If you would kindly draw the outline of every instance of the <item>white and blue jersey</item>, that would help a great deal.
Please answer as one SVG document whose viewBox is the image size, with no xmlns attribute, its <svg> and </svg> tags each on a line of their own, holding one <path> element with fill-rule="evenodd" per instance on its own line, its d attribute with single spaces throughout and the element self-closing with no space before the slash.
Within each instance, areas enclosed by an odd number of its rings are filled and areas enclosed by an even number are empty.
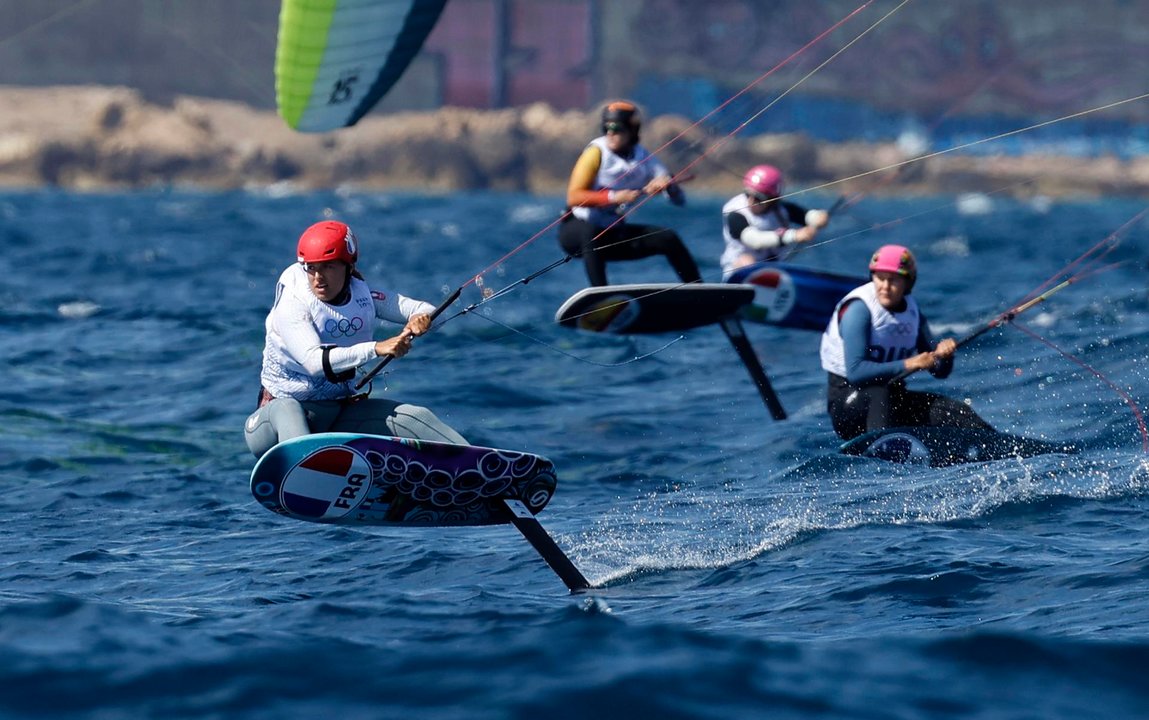
<svg viewBox="0 0 1149 720">
<path fill-rule="evenodd" d="M 892 312 L 881 305 L 872 282 L 854 289 L 839 302 L 822 336 L 820 352 L 822 368 L 828 372 L 847 379 L 852 385 L 892 377 L 903 370 L 905 359 L 933 347 L 928 330 L 915 299 L 908 295 L 904 298 L 906 307 L 898 312 Z M 869 328 L 863 328 L 866 340 L 857 347 L 847 347 L 841 325 L 842 311 L 851 301 L 861 300 L 869 316 Z"/>
</svg>

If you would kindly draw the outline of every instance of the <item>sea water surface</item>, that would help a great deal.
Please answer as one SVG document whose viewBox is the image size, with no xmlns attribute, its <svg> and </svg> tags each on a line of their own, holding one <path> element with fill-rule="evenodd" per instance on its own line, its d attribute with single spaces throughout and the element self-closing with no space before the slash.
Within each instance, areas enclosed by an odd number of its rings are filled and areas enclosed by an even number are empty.
<svg viewBox="0 0 1149 720">
<path fill-rule="evenodd" d="M 578 261 L 561 264 L 485 305 L 472 283 L 442 325 L 376 381 L 375 393 L 428 405 L 476 444 L 532 451 L 557 463 L 560 488 L 540 520 L 598 589 L 573 597 L 511 526 L 455 529 L 351 528 L 302 523 L 273 515 L 251 499 L 242 424 L 256 400 L 264 318 L 301 229 L 324 216 L 347 220 L 361 237 L 364 274 L 375 284 L 435 302 L 485 269 L 484 286 L 495 291 L 562 259 L 553 228 L 531 242 L 561 211 L 560 198 L 509 194 L 414 195 L 349 191 L 316 194 L 160 192 L 82 195 L 45 191 L 0 194 L 0 341 L 5 383 L 0 393 L 3 543 L 0 549 L 0 717 L 121 718 L 563 718 L 1141 718 L 1149 716 L 1149 473 L 1137 409 L 1146 402 L 1149 308 L 1145 223 L 1132 227 L 1109 259 L 1123 264 L 1065 289 L 1018 320 L 1061 351 L 1011 327 L 993 331 L 963 351 L 949 381 L 915 377 L 912 384 L 961 396 L 1003 431 L 1079 443 L 1082 452 L 932 469 L 840 456 L 826 416 L 817 334 L 750 325 L 747 330 L 791 418 L 772 422 L 733 351 L 715 327 L 655 337 L 600 336 L 557 328 L 553 311 L 586 282 Z M 960 335 L 1012 305 L 1144 208 L 1134 200 L 1028 201 L 986 197 L 869 198 L 835 219 L 802 264 L 861 275 L 872 249 L 888 241 L 909 245 L 919 256 L 918 297 L 936 330 Z M 684 210 L 651 202 L 638 217 L 678 227 L 711 282 L 718 279 L 720 197 L 693 197 Z M 613 282 L 672 281 L 666 262 L 655 259 L 610 267 Z"/>
</svg>

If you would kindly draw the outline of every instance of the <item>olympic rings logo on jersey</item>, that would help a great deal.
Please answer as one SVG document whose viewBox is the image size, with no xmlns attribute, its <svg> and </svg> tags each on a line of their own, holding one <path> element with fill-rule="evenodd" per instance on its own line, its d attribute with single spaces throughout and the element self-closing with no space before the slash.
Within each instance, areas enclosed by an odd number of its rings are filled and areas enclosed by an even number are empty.
<svg viewBox="0 0 1149 720">
<path fill-rule="evenodd" d="M 364 325 L 363 321 L 360 317 L 356 317 L 350 320 L 346 319 L 335 320 L 331 319 L 327 320 L 324 327 L 324 331 L 331 337 L 353 336 L 362 330 Z"/>
</svg>

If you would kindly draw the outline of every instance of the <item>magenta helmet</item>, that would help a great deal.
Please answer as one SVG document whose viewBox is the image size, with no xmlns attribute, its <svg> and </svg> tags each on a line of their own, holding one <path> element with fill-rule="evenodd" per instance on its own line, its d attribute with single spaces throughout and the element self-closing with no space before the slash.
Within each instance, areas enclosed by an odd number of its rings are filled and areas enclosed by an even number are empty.
<svg viewBox="0 0 1149 720">
<path fill-rule="evenodd" d="M 907 291 L 912 287 L 916 277 L 916 261 L 910 250 L 900 245 L 886 245 L 879 248 L 873 255 L 869 264 L 869 272 L 882 271 L 895 273 L 907 278 Z"/>
<path fill-rule="evenodd" d="M 748 170 L 744 177 L 744 187 L 748 192 L 771 197 L 781 196 L 783 184 L 781 171 L 770 165 L 757 165 Z"/>
</svg>

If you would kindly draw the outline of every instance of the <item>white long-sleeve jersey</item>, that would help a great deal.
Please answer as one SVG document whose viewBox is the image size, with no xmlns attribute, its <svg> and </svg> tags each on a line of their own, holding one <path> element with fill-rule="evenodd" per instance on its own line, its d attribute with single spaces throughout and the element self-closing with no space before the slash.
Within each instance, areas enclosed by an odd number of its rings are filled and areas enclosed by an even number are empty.
<svg viewBox="0 0 1149 720">
<path fill-rule="evenodd" d="M 290 397 L 299 400 L 339 399 L 353 395 L 354 369 L 376 357 L 374 332 L 378 319 L 404 324 L 413 315 L 434 312 L 434 305 L 387 291 L 372 291 L 364 280 L 350 277 L 350 298 L 342 305 L 332 305 L 319 300 L 310 289 L 307 276 L 301 265 L 294 264 L 282 272 L 277 285 L 275 301 L 265 321 L 266 336 L 261 375 L 261 384 L 274 397 Z"/>
</svg>

